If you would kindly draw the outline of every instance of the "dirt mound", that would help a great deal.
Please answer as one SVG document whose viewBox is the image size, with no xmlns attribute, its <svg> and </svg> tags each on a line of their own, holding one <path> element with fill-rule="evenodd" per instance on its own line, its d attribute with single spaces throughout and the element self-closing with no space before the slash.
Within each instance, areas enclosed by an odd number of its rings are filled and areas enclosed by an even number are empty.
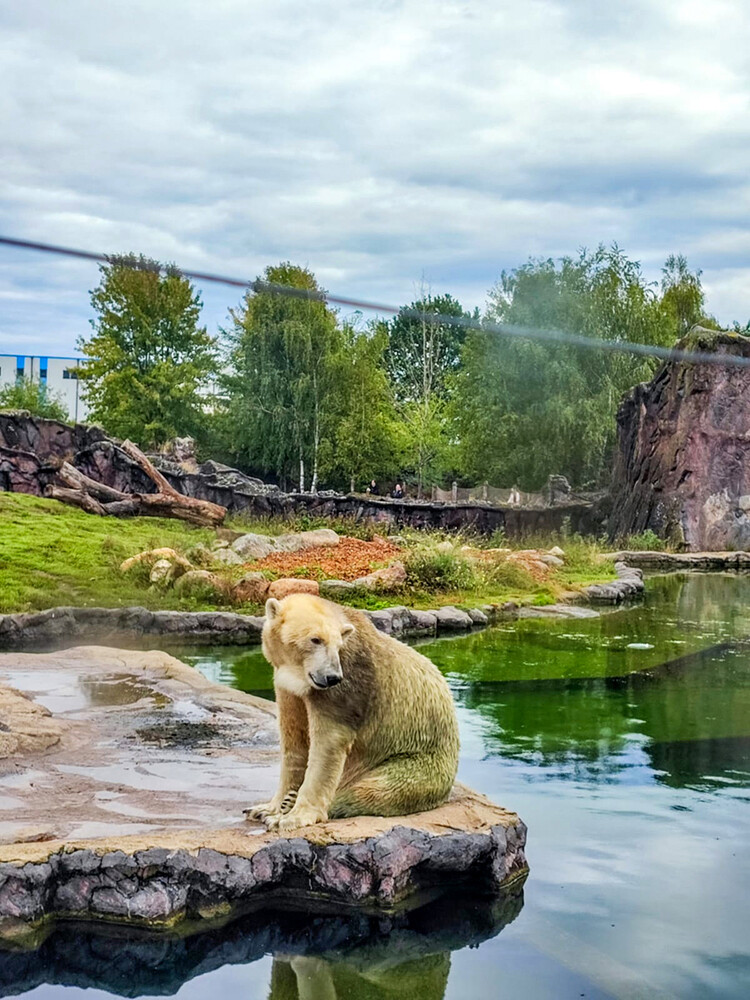
<svg viewBox="0 0 750 1000">
<path fill-rule="evenodd" d="M 307 571 L 303 575 L 316 578 L 352 581 L 366 575 L 379 565 L 387 563 L 399 555 L 400 550 L 396 544 L 384 537 L 378 535 L 370 542 L 342 536 L 337 546 L 321 546 L 298 552 L 288 553 L 273 553 L 254 564 L 254 568 L 271 570 L 285 576 L 300 575 L 300 571 Z"/>
</svg>

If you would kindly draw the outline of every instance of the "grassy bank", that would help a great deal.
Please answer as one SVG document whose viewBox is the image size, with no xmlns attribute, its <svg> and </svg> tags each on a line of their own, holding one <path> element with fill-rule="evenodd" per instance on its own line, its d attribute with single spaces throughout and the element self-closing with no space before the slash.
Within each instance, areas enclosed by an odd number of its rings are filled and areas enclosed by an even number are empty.
<svg viewBox="0 0 750 1000">
<path fill-rule="evenodd" d="M 227 600 L 198 599 L 150 586 L 146 575 L 122 575 L 117 568 L 124 559 L 148 548 L 169 547 L 188 557 L 197 546 L 209 546 L 215 533 L 172 520 L 150 518 L 112 519 L 92 516 L 54 501 L 18 494 L 0 493 L 0 612 L 36 610 L 63 605 L 114 606 L 142 605 L 152 609 L 210 610 L 231 608 L 257 612 L 258 605 L 233 605 Z M 447 604 L 501 603 L 508 600 L 538 604 L 553 603 L 585 584 L 613 579 L 612 565 L 597 561 L 602 549 L 596 542 L 574 538 L 525 540 L 523 547 L 547 548 L 557 543 L 565 550 L 565 566 L 556 568 L 543 578 L 518 564 L 487 551 L 508 544 L 501 538 L 487 539 L 410 532 L 398 536 L 399 556 L 407 567 L 407 585 L 396 594 L 353 593 L 349 602 L 372 609 L 402 602 L 419 608 Z M 378 531 L 373 526 L 329 522 L 248 521 L 236 519 L 227 526 L 237 529 L 273 534 L 319 526 L 334 527 L 338 532 L 368 540 Z M 315 577 L 320 575 L 312 553 L 309 564 L 296 574 Z M 229 579 L 236 579 L 253 565 L 222 570 Z"/>
</svg>

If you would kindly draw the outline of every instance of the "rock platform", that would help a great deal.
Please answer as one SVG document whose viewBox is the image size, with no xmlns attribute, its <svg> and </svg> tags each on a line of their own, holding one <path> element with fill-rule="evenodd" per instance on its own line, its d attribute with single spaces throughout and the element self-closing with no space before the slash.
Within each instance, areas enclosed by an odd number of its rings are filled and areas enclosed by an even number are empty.
<svg viewBox="0 0 750 1000">
<path fill-rule="evenodd" d="M 26 939 L 55 918 L 95 920 L 163 929 L 275 905 L 292 909 L 389 914 L 413 907 L 449 886 L 495 894 L 525 875 L 525 827 L 518 817 L 468 789 L 457 785 L 447 803 L 436 810 L 404 817 L 361 817 L 318 824 L 281 837 L 243 819 L 243 808 L 272 794 L 278 774 L 278 742 L 274 704 L 209 681 L 198 672 L 163 652 L 141 652 L 99 647 L 80 647 L 57 653 L 3 653 L 0 662 L 0 937 Z"/>
</svg>

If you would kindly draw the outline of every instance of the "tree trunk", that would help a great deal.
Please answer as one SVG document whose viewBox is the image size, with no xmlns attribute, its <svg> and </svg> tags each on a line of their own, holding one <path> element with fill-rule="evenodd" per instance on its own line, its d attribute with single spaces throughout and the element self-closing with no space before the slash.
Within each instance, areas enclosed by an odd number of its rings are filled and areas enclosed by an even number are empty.
<svg viewBox="0 0 750 1000">
<path fill-rule="evenodd" d="M 122 451 L 142 469 L 156 485 L 159 492 L 151 494 L 126 494 L 102 483 L 96 482 L 65 461 L 61 462 L 57 470 L 57 476 L 67 488 L 50 485 L 45 489 L 45 495 L 84 510 L 89 513 L 107 516 L 152 516 L 177 518 L 199 526 L 211 527 L 223 523 L 227 509 L 211 502 L 183 495 L 175 489 L 132 442 L 126 441 L 121 446 Z"/>
</svg>

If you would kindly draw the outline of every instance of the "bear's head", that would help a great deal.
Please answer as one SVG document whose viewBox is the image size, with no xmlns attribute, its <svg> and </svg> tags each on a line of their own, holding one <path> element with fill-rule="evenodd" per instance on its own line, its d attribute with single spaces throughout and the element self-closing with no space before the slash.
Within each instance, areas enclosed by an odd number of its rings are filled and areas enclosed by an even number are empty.
<svg viewBox="0 0 750 1000">
<path fill-rule="evenodd" d="M 263 653 L 275 669 L 275 684 L 301 697 L 313 691 L 325 690 L 338 684 L 343 678 L 340 654 L 342 645 L 354 631 L 354 626 L 346 619 L 343 609 L 332 603 L 308 594 L 292 594 L 281 600 L 270 598 L 266 604 L 266 618 L 262 635 Z"/>
</svg>

